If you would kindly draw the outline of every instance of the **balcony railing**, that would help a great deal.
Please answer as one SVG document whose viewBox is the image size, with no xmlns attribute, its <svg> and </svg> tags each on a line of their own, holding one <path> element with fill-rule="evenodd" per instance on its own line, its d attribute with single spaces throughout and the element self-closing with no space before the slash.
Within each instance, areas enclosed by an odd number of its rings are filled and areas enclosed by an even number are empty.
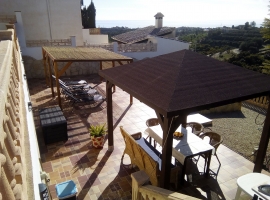
<svg viewBox="0 0 270 200">
<path fill-rule="evenodd" d="M 113 44 L 108 44 L 110 43 L 106 44 L 90 44 L 86 42 L 85 41 L 84 46 L 88 47 L 101 48 L 111 51 L 113 51 Z"/>
<path fill-rule="evenodd" d="M 264 96 L 256 98 L 246 101 L 249 103 L 259 107 L 263 109 L 267 109 L 269 104 L 269 100 L 267 96 Z"/>
<path fill-rule="evenodd" d="M 11 23 L 12 24 L 16 22 L 16 16 L 14 15 L 0 15 L 0 22 L 3 23 Z"/>
<path fill-rule="evenodd" d="M 138 44 L 119 44 L 118 47 L 118 51 L 121 52 L 153 52 L 157 51 L 157 44 L 153 43 L 140 43 Z"/>
<path fill-rule="evenodd" d="M 89 34 L 92 35 L 97 35 L 101 33 L 100 28 L 90 28 L 89 30 Z"/>
<path fill-rule="evenodd" d="M 0 32 L 0 79 L 1 77 L 0 92 L 1 97 L 0 100 L 0 168 L 0 199 L 34 199 L 33 196 L 29 196 L 29 194 L 33 194 L 33 182 L 28 178 L 33 177 L 32 170 L 32 165 L 29 147 L 29 137 L 28 130 L 30 130 L 27 123 L 27 112 L 25 104 L 25 81 L 22 74 L 23 70 L 23 66 L 21 61 L 20 48 L 15 34 L 13 25 L 7 25 L 8 30 Z M 30 132 L 35 135 L 35 130 Z"/>
<path fill-rule="evenodd" d="M 153 200 L 157 199 L 170 200 L 181 200 L 186 199 L 184 200 L 193 199 L 198 199 L 187 195 L 175 192 L 158 187 L 148 184 L 149 182 L 149 176 L 143 171 L 139 171 L 137 172 L 136 172 L 131 175 L 132 181 L 132 200 Z"/>
<path fill-rule="evenodd" d="M 57 39 L 53 40 L 26 40 L 26 46 L 29 47 L 33 47 L 50 46 L 71 46 L 71 39 Z"/>
</svg>

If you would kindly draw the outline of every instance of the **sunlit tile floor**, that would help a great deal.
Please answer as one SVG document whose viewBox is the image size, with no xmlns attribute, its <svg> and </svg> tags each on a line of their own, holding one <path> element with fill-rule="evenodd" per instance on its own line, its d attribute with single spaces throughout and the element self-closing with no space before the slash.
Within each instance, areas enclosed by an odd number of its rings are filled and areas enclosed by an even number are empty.
<svg viewBox="0 0 270 200">
<path fill-rule="evenodd" d="M 77 200 L 98 199 L 131 199 L 131 181 L 130 174 L 139 169 L 129 167 L 130 160 L 126 154 L 122 165 L 120 162 L 125 145 L 119 130 L 119 126 L 123 126 L 129 133 L 142 132 L 146 129 L 145 121 L 150 118 L 155 117 L 155 111 L 139 101 L 135 98 L 133 105 L 129 105 L 129 94 L 116 87 L 116 91 L 113 94 L 114 145 L 114 152 L 108 151 L 108 145 L 106 140 L 103 149 L 96 149 L 92 147 L 92 143 L 89 136 L 88 127 L 91 125 L 106 123 L 107 116 L 106 102 L 96 105 L 78 105 L 72 106 L 62 97 L 63 112 L 67 120 L 68 136 L 68 140 L 66 141 L 45 145 L 43 139 L 42 131 L 40 126 L 39 109 L 57 105 L 58 101 L 56 97 L 52 97 L 50 88 L 46 86 L 46 79 L 30 79 L 28 81 L 38 139 L 43 170 L 47 172 L 50 176 L 49 189 L 53 199 L 57 199 L 55 188 L 55 184 L 68 180 L 74 180 L 78 189 Z M 218 155 L 221 162 L 221 167 L 217 176 L 213 175 L 207 178 L 201 175 L 202 167 L 204 163 L 202 157 L 199 161 L 197 166 L 194 163 L 194 159 L 189 161 L 185 185 L 176 191 L 202 199 L 234 199 L 237 188 L 236 179 L 244 174 L 252 172 L 254 164 L 221 144 L 218 150 Z M 73 80 L 85 80 L 93 86 L 105 97 L 105 82 L 100 83 L 100 78 L 96 75 L 82 76 L 72 77 Z M 214 155 L 211 161 L 211 170 L 217 172 L 219 165 Z M 241 199 L 249 199 L 249 196 L 242 194 Z M 175 190 L 172 184 L 171 190 Z"/>
</svg>

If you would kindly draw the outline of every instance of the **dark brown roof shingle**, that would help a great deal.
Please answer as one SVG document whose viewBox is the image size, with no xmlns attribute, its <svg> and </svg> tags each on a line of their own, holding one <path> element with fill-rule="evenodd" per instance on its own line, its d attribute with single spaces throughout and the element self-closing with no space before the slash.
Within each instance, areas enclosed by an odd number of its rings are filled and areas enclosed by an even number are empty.
<svg viewBox="0 0 270 200">
<path fill-rule="evenodd" d="M 164 115 L 173 116 L 182 111 L 189 112 L 196 111 L 239 101 L 263 95 L 270 94 L 270 76 L 265 75 L 252 71 L 196 53 L 189 50 L 183 50 L 175 52 L 121 66 L 99 72 L 100 75 L 113 83 Z"/>
</svg>

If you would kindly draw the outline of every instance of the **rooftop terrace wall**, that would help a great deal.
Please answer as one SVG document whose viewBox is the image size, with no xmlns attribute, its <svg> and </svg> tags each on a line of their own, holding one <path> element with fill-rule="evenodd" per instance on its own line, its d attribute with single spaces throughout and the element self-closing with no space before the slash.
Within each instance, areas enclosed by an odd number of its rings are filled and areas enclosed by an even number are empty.
<svg viewBox="0 0 270 200">
<path fill-rule="evenodd" d="M 38 183 L 41 182 L 40 174 L 41 168 L 39 161 L 39 154 L 33 117 L 31 110 L 27 109 L 28 102 L 30 102 L 26 80 L 24 78 L 24 68 L 21 60 L 20 49 L 15 32 L 12 25 L 9 25 L 9 29 L 6 31 L 0 31 L 0 75 L 1 79 L 0 86 L 0 166 L 0 200 L 25 199 L 39 199 Z"/>
</svg>

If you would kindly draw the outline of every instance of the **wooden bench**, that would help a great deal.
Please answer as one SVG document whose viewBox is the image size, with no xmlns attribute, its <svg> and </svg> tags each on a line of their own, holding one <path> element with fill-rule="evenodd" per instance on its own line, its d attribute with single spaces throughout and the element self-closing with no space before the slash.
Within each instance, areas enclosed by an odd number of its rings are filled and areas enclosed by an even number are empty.
<svg viewBox="0 0 270 200">
<path fill-rule="evenodd" d="M 137 165 L 140 170 L 144 170 L 146 173 L 150 178 L 150 182 L 155 186 L 159 186 L 159 179 L 161 171 L 162 156 L 160 152 L 155 149 L 145 138 L 143 138 L 141 133 L 136 133 L 131 135 L 120 126 L 120 130 L 126 144 L 121 161 L 122 162 L 125 154 L 129 155 L 131 161 L 131 165 Z M 180 168 L 171 164 L 171 170 L 170 179 L 172 183 L 174 183 L 176 188 L 178 188 L 178 175 Z"/>
</svg>

